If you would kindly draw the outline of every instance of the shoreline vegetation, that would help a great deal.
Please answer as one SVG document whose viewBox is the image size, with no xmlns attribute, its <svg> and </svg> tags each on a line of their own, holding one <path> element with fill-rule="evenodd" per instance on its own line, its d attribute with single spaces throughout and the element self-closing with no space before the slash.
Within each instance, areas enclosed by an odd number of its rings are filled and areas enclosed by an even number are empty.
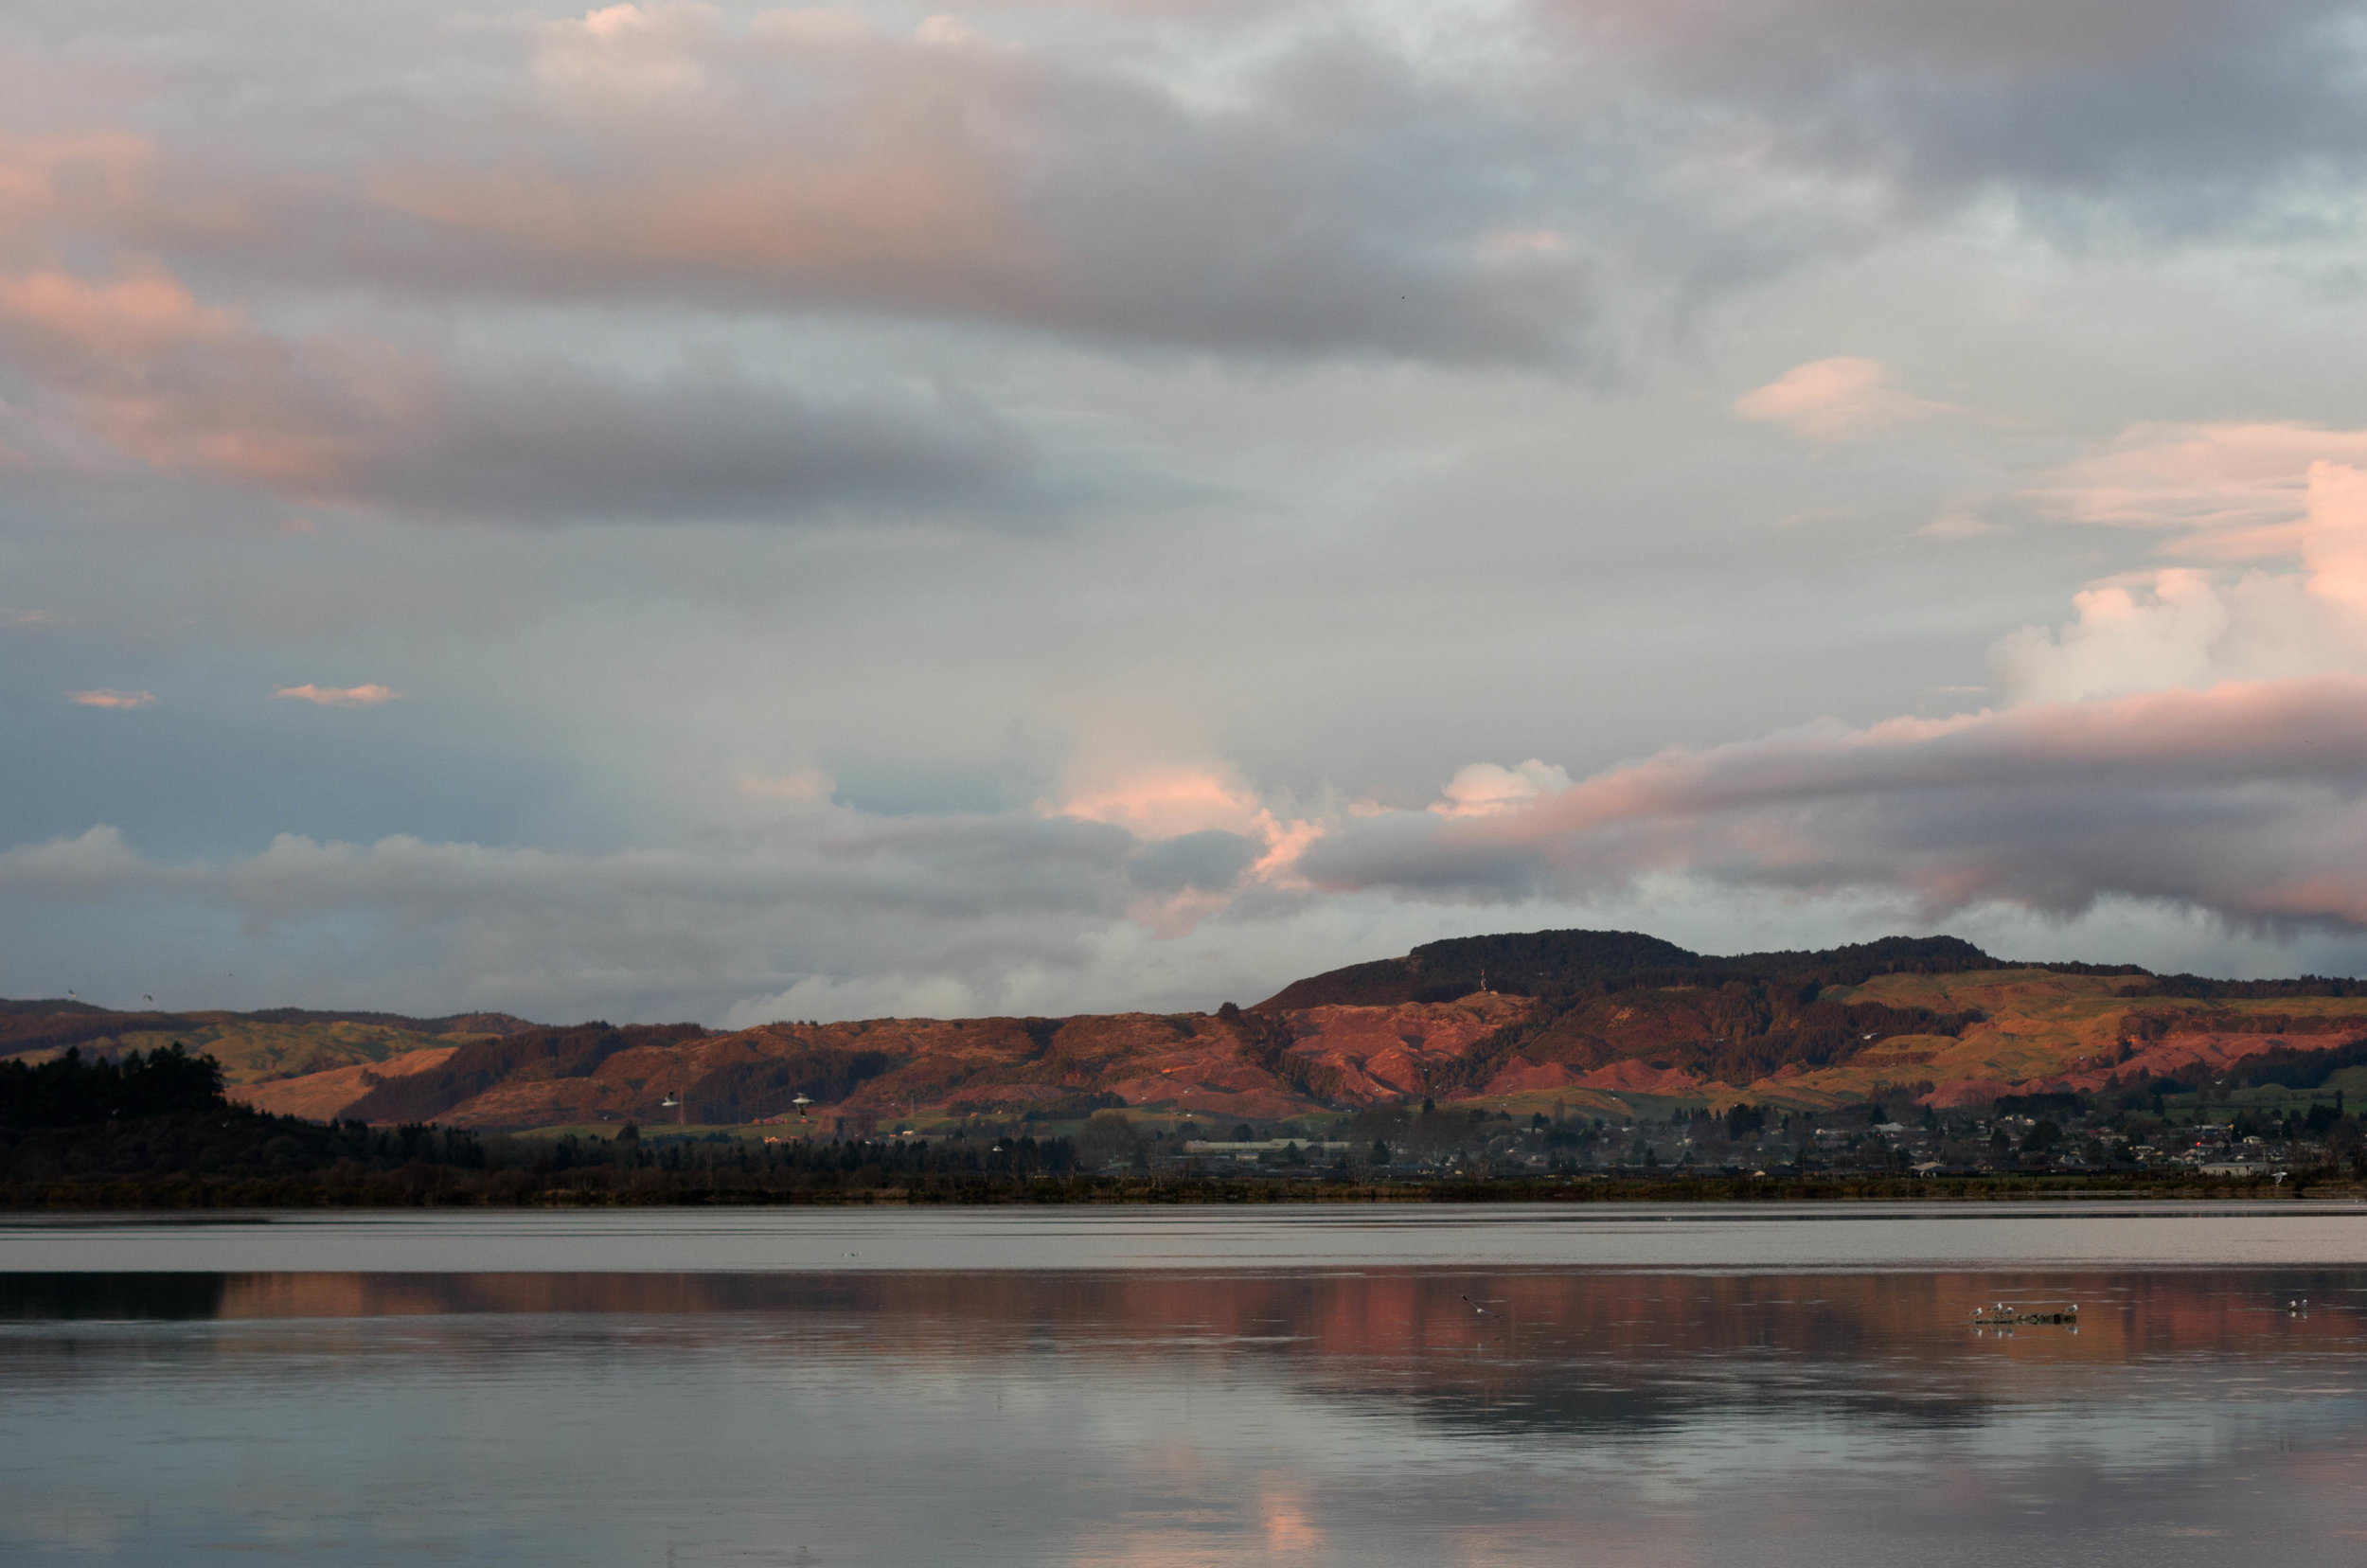
<svg viewBox="0 0 2367 1568">
<path fill-rule="evenodd" d="M 558 1167 L 474 1168 L 413 1158 L 383 1169 L 357 1159 L 322 1171 L 276 1175 L 172 1173 L 141 1177 L 84 1176 L 0 1184 L 0 1212 L 74 1212 L 424 1208 L 607 1208 L 685 1206 L 976 1206 L 1540 1203 L 1567 1205 L 1871 1202 L 1900 1203 L 2098 1200 L 2300 1203 L 2367 1200 L 2367 1185 L 2346 1174 L 2298 1173 L 2279 1185 L 2260 1178 L 2133 1174 L 2019 1176 L 1892 1177 L 1842 1173 L 1791 1177 L 1656 1176 L 1525 1177 L 1371 1181 L 1354 1177 L 1263 1178 L 890 1170 L 878 1145 L 842 1145 L 843 1160 L 798 1168 Z"/>
<path fill-rule="evenodd" d="M 770 1139 L 621 1130 L 615 1136 L 487 1134 L 424 1124 L 386 1127 L 272 1115 L 226 1101 L 218 1063 L 176 1046 L 92 1061 L 74 1053 L 38 1064 L 0 1062 L 0 1209 L 28 1211 L 726 1205 L 977 1204 L 1558 1203 L 2048 1199 L 2294 1200 L 2362 1197 L 2357 1162 L 2234 1174 L 2189 1167 L 2091 1170 L 1903 1171 L 1886 1168 L 1722 1171 L 1637 1166 L 1511 1171 L 1485 1162 L 1408 1170 L 1344 1153 L 1317 1164 L 1292 1144 L 1283 1163 L 1191 1162 L 1180 1169 L 1095 1167 L 1094 1134 L 1111 1124 L 1088 1122 L 1084 1137 L 1008 1131 L 983 1138 Z M 1429 1110 L 1404 1127 L 1486 1125 Z"/>
<path fill-rule="evenodd" d="M 934 1185 L 767 1186 L 699 1183 L 678 1185 L 545 1184 L 530 1176 L 521 1182 L 446 1180 L 402 1169 L 343 1179 L 174 1177 L 155 1180 L 0 1185 L 0 1213 L 82 1213 L 456 1208 L 594 1209 L 672 1207 L 1263 1206 L 1276 1204 L 1734 1204 L 1856 1202 L 1932 1203 L 2094 1199 L 2160 1202 L 2360 1201 L 2367 1187 L 2350 1180 L 2275 1186 L 2238 1178 L 2203 1178 L 2183 1182 L 2079 1178 L 1868 1178 L 1551 1181 L 1541 1179 L 1387 1184 L 1080 1176 Z"/>
</svg>

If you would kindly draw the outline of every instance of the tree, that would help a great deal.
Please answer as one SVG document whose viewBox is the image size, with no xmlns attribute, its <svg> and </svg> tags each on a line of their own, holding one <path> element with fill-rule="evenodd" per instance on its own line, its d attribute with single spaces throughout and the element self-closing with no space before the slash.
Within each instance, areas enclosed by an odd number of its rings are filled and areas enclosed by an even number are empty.
<svg viewBox="0 0 2367 1568">
<path fill-rule="evenodd" d="M 1130 1160 L 1143 1150 L 1141 1135 L 1124 1112 L 1104 1109 L 1092 1113 L 1079 1132 L 1077 1139 L 1078 1157 L 1086 1166 L 1096 1168 L 1114 1161 Z"/>
<path fill-rule="evenodd" d="M 211 1056 L 192 1056 L 177 1042 L 146 1054 L 130 1050 L 119 1060 L 87 1060 L 71 1045 L 60 1058 L 36 1064 L 0 1060 L 0 1126 L 27 1128 L 77 1126 L 219 1109 L 223 1103 L 222 1068 Z"/>
<path fill-rule="evenodd" d="M 2354 1118 L 2344 1115 L 2331 1124 L 2326 1136 L 2326 1144 L 2330 1155 L 2338 1162 L 2356 1163 L 2367 1158 L 2367 1140 L 2363 1140 L 2358 1124 Z"/>
</svg>

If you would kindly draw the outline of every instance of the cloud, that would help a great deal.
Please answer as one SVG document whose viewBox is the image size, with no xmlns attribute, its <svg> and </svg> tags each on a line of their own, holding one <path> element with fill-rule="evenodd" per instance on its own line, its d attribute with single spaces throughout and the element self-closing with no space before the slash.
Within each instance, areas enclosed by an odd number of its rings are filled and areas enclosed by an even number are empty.
<svg viewBox="0 0 2367 1568">
<path fill-rule="evenodd" d="M 259 489 L 296 505 L 387 508 L 428 519 L 538 523 L 593 520 L 780 520 L 923 515 L 1020 521 L 1060 510 L 1067 503 L 1041 477 L 1036 445 L 1015 426 L 956 391 L 806 394 L 713 360 L 667 374 L 625 378 L 550 357 L 476 363 L 370 338 L 269 332 L 237 311 L 201 305 L 178 280 L 149 265 L 99 281 L 55 270 L 0 277 L 0 347 L 46 392 L 54 463 L 87 467 L 94 443 L 152 472 Z"/>
<path fill-rule="evenodd" d="M 1233 772 L 1219 768 L 1182 766 L 1100 774 L 1074 783 L 1061 798 L 1038 802 L 1038 811 L 1045 815 L 1120 826 L 1150 844 L 1216 831 L 1261 846 L 1249 869 L 1261 877 L 1288 883 L 1297 853 L 1322 830 L 1314 819 L 1283 817 Z"/>
<path fill-rule="evenodd" d="M 1129 862 L 1128 875 L 1146 890 L 1172 895 L 1189 890 L 1219 893 L 1230 889 L 1264 854 L 1268 846 L 1261 840 L 1219 829 L 1208 829 L 1184 834 L 1149 845 Z"/>
<path fill-rule="evenodd" d="M 1678 749 L 1587 778 L 1516 811 L 1468 821 L 1410 811 L 1348 822 L 1309 847 L 1297 869 L 1329 894 L 1381 888 L 1410 898 L 1490 901 L 1616 891 L 1653 874 L 1684 874 L 1733 886 L 1810 893 L 1875 889 L 1909 896 L 1933 917 L 1996 902 L 2069 916 L 2113 897 L 2193 906 L 2236 922 L 2367 924 L 2367 678 L 2327 676 L 2136 695 L 2105 702 L 2039 704 L 1947 720 L 1895 720 L 1856 730 L 1834 724 L 1704 750 Z"/>
<path fill-rule="evenodd" d="M 1566 771 L 1534 758 L 1511 770 L 1493 763 L 1473 763 L 1458 771 L 1443 789 L 1441 800 L 1429 809 L 1442 815 L 1465 817 L 1500 815 L 1525 808 L 1540 798 L 1568 789 L 1572 782 Z"/>
<path fill-rule="evenodd" d="M 204 307 L 176 280 L 151 264 L 97 282 L 55 268 L 0 277 L 0 352 L 22 373 L 50 393 L 62 427 L 166 474 L 196 473 L 302 494 L 329 488 L 349 456 L 350 437 L 337 427 L 368 422 L 373 382 L 393 394 L 389 365 L 364 365 L 348 355 L 305 349 L 248 328 L 234 312 Z"/>
<path fill-rule="evenodd" d="M 2173 532 L 2172 549 L 2196 558 L 2223 561 L 2255 560 L 2290 553 L 2299 548 L 2313 509 L 2334 500 L 2313 492 L 2336 481 L 2335 470 L 2367 467 L 2367 431 L 2331 429 L 2293 422 L 2233 422 L 2206 424 L 2150 424 L 2132 427 L 2104 450 L 2061 467 L 2027 491 L 2030 498 L 2076 522 Z"/>
<path fill-rule="evenodd" d="M 989 995 L 1004 973 L 1077 964 L 1084 933 L 1119 923 L 1134 892 L 1124 872 L 1135 842 L 1112 828 L 1029 818 L 889 822 L 831 811 L 801 825 L 695 849 L 648 848 L 598 853 L 428 842 L 397 834 L 364 846 L 281 834 L 258 854 L 219 862 L 164 862 L 144 857 L 113 827 L 0 851 L 0 901 L 49 908 L 116 900 L 140 909 L 197 908 L 232 917 L 246 946 L 300 948 L 329 924 L 367 933 L 360 950 L 435 973 L 440 986 L 573 1007 L 587 992 L 630 995 L 646 1007 L 680 1007 L 683 996 L 776 994 L 809 975 L 875 974 L 890 951 L 915 972 L 962 974 Z"/>
<path fill-rule="evenodd" d="M 309 684 L 276 689 L 272 694 L 275 699 L 291 699 L 320 705 L 378 705 L 396 700 L 400 694 L 384 685 L 368 684 L 344 688 L 324 686 Z"/>
<path fill-rule="evenodd" d="M 1776 423 L 1798 436 L 1824 443 L 1872 436 L 1928 416 L 1940 407 L 1906 393 L 1892 382 L 1888 370 L 1878 360 L 1839 356 L 1798 365 L 1774 382 L 1739 398 L 1734 407 L 1745 419 Z"/>
<path fill-rule="evenodd" d="M 193 130 L 191 104 L 167 89 L 121 134 L 148 150 L 96 199 L 65 201 L 62 179 L 39 179 L 27 205 L 53 255 L 107 248 L 167 256 L 256 294 L 357 288 L 444 304 L 526 303 L 970 322 L 1112 346 L 1182 348 L 1272 361 L 1341 357 L 1599 367 L 1664 323 L 1683 294 L 1754 275 L 1761 253 L 1796 250 L 1796 223 L 1735 223 L 1665 182 L 1668 151 L 1622 121 L 1613 95 L 1573 96 L 1500 51 L 1496 67 L 1433 61 L 1372 22 L 1301 23 L 1272 8 L 1243 8 L 1170 45 L 1157 17 L 1103 19 L 1142 46 L 1110 46 L 1098 27 L 998 39 L 936 22 L 907 30 L 848 13 L 774 12 L 744 20 L 695 6 L 652 6 L 442 31 L 426 53 L 418 35 L 349 15 L 340 26 L 292 29 L 266 61 L 221 62 L 204 90 L 239 96 L 236 119 Z M 371 58 L 372 134 L 358 151 L 337 114 L 290 82 L 339 77 Z"/>
<path fill-rule="evenodd" d="M 1890 910 L 1994 896 L 2020 909 L 2153 897 L 2234 918 L 2310 919 L 2288 848 L 2315 831 L 2340 867 L 2347 785 L 2332 777 L 2203 780 L 2203 740 L 2131 773 L 2119 818 L 2025 728 L 2103 723 L 2126 703 L 2268 694 L 2362 675 L 2366 439 L 2341 409 L 2367 134 L 2355 4 L 2003 0 L 1995 11 L 1884 0 L 1513 0 L 1436 26 L 1402 9 L 1218 4 L 783 14 L 675 4 L 485 14 L 423 27 L 415 9 L 265 7 L 234 41 L 192 11 L 0 24 L 0 507 L 18 602 L 71 609 L 74 631 L 30 639 L 31 689 L 227 671 L 231 722 L 188 732 L 211 760 L 141 782 L 105 747 L 149 725 L 103 722 L 1 795 L 12 840 L 118 820 L 148 853 L 308 830 L 263 860 L 110 860 L 108 932 L 175 919 L 296 950 L 368 935 L 342 973 L 375 983 L 377 953 L 509 997 L 838 997 L 847 1006 L 1056 1006 L 1059 975 L 1165 973 L 1231 939 L 1255 971 L 1287 909 L 1346 959 L 1598 894 L 1649 926 L 1670 878 L 1719 900 L 1842 898 Z M 240 742 L 237 693 L 330 670 L 436 697 L 445 753 L 380 766 L 362 732 Z M 1991 647 L 2000 708 L 1943 736 L 1865 722 L 1959 697 Z M 1771 778 L 1927 757 L 1931 775 L 1785 797 Z M 780 529 L 361 527 L 381 519 L 507 526 L 718 520 Z M 1226 506 L 1167 516 L 1159 462 L 1227 490 Z M 1963 385 L 1999 414 L 1964 419 L 1916 395 Z M 2144 408 L 2190 416 L 2082 446 Z M 1829 710 L 1850 725 L 1761 733 Z"/>
<path fill-rule="evenodd" d="M 1016 813 L 994 817 L 882 819 L 821 803 L 746 834 L 706 833 L 698 846 L 595 853 L 427 841 L 397 834 L 364 845 L 281 834 L 258 854 L 212 861 L 151 859 L 114 826 L 0 850 L 0 920 L 30 910 L 48 921 L 78 904 L 201 934 L 215 916 L 234 934 L 241 975 L 271 962 L 295 991 L 350 1005 L 355 994 L 496 1006 L 567 1018 L 593 1007 L 637 1017 L 876 1016 L 1075 1008 L 1080 986 L 1102 1007 L 1197 1006 L 1280 983 L 1273 953 L 1249 963 L 1222 943 L 1192 940 L 1192 926 L 1224 903 L 1264 845 L 1216 831 L 1147 844 L 1112 826 Z M 1345 960 L 1337 946 L 1317 947 L 1323 965 Z"/>
<path fill-rule="evenodd" d="M 2145 428 L 2062 470 L 2043 495 L 2060 516 L 2168 533 L 2181 551 L 2252 564 L 2180 566 L 2115 575 L 2077 593 L 2069 623 L 2011 633 L 1991 653 L 2003 707 L 1946 719 L 1897 719 L 1855 728 L 1832 722 L 1722 746 L 1677 749 L 1576 780 L 1542 763 L 1462 769 L 1427 811 L 1371 812 L 1324 824 L 1292 868 L 1321 897 L 1383 891 L 1407 900 L 1489 903 L 1623 897 L 1655 877 L 1804 897 L 1900 897 L 1933 918 L 2001 905 L 2068 918 L 2115 899 L 2192 910 L 2242 926 L 2367 928 L 2367 471 L 2339 458 L 2367 452 L 2359 433 L 2279 424 Z M 1876 365 L 1819 363 L 1754 395 L 1760 418 L 1822 417 L 1884 383 Z"/>
<path fill-rule="evenodd" d="M 2068 8 L 2043 0 L 2006 0 L 1976 9 L 1902 0 L 1597 0 L 1580 7 L 1541 3 L 1531 9 L 1541 34 L 1563 45 L 1574 75 L 1629 81 L 1629 93 L 1658 99 L 1696 138 L 1762 169 L 1847 183 L 1901 216 L 1946 211 L 1984 194 L 2002 194 L 2029 212 L 2107 211 L 2162 232 L 2200 231 L 2242 223 L 2360 172 L 2364 111 L 2350 87 L 2362 59 L 2358 7 L 2351 0 L 2095 0 Z"/>
<path fill-rule="evenodd" d="M 743 28 L 674 7 L 597 30 L 559 23 L 541 37 L 529 70 L 542 91 L 487 111 L 530 118 L 542 156 L 491 169 L 446 135 L 388 158 L 369 178 L 370 230 L 408 231 L 487 288 L 687 298 L 745 308 L 961 318 L 1106 342 L 1175 346 L 1268 359 L 1373 354 L 1459 362 L 1566 362 L 1593 357 L 1607 238 L 1574 244 L 1536 205 L 1482 178 L 1491 163 L 1533 168 L 1561 155 L 1551 133 L 1348 29 L 1281 50 L 1255 49 L 1215 93 L 1089 51 L 988 38 L 937 21 L 902 34 L 852 18 L 766 17 Z M 560 78 L 582 89 L 550 96 Z"/>
<path fill-rule="evenodd" d="M 2367 623 L 2314 593 L 2312 580 L 2300 575 L 2252 570 L 2226 582 L 2195 568 L 2171 568 L 2091 586 L 2074 597 L 2075 617 L 2058 628 L 2025 627 L 2002 639 L 1990 654 L 1999 690 L 2013 702 L 2070 701 L 2178 687 L 2205 688 L 2223 681 L 2282 679 L 2324 671 L 2367 671 Z"/>
<path fill-rule="evenodd" d="M 383 996 L 390 987 L 568 1017 L 596 1005 L 644 1016 L 721 1016 L 744 998 L 785 998 L 768 1017 L 866 1010 L 958 1012 L 1070 1005 L 1084 975 L 1104 1006 L 1190 1005 L 1219 974 L 1244 993 L 1273 977 L 1210 943 L 1187 948 L 1195 927 L 1235 901 L 1270 848 L 1265 838 L 1207 829 L 1146 841 L 1112 824 L 1020 811 L 976 816 L 880 817 L 802 794 L 796 808 L 739 830 L 711 828 L 692 845 L 590 852 L 387 836 L 364 845 L 280 833 L 260 853 L 217 860 L 152 859 L 113 825 L 0 850 L 0 922 L 28 910 L 50 921 L 72 905 L 99 905 L 121 919 L 218 918 L 248 954 L 278 954 L 294 979 L 335 964 L 346 984 Z"/>
<path fill-rule="evenodd" d="M 743 775 L 736 781 L 739 793 L 745 799 L 798 807 L 817 805 L 828 801 L 836 786 L 836 780 L 821 769 L 810 767 L 782 775 Z"/>
<path fill-rule="evenodd" d="M 94 689 L 69 692 L 69 700 L 78 705 L 113 709 L 128 709 L 152 704 L 156 700 L 154 694 L 144 690 Z"/>
<path fill-rule="evenodd" d="M 2272 215 L 2336 228 L 2363 169 L 2358 7 L 2350 0 L 2098 0 L 2073 9 L 2013 0 L 1976 25 L 1913 0 L 1605 0 L 1504 6 L 1448 32 L 1293 5 L 1129 8 L 1086 27 L 1038 27 L 1009 12 L 959 25 L 850 9 L 734 13 L 700 5 L 623 6 L 430 30 L 352 10 L 280 28 L 269 48 L 129 95 L 103 90 L 151 58 L 163 22 L 19 53 L 11 85 L 29 100 L 106 103 L 123 122 L 21 140 L 0 193 L 26 253 L 171 256 L 251 294 L 365 289 L 450 307 L 491 301 L 969 322 L 1081 340 L 1281 360 L 1348 357 L 1613 369 L 1716 300 L 1797 266 L 1955 218 L 1996 195 L 2056 226 L 2224 235 Z M 370 134 L 354 136 L 346 106 L 341 81 L 370 100 Z"/>
<path fill-rule="evenodd" d="M 2074 597 L 2074 621 L 2061 628 L 2026 627 L 2002 639 L 1991 654 L 2002 690 L 2016 701 L 2063 700 L 2333 671 L 2367 674 L 2367 472 L 2325 454 L 2367 455 L 2367 435 L 2283 424 L 2145 433 L 2065 471 L 2066 483 L 2048 493 L 2068 514 L 2085 522 L 2178 531 L 2169 547 L 2198 560 L 2265 562 L 2282 556 L 2299 570 L 2254 564 L 2231 577 L 2224 568 L 2179 567 L 2127 574 L 2091 586 Z"/>
<path fill-rule="evenodd" d="M 1272 819 L 1249 786 L 1221 770 L 1187 766 L 1130 772 L 1077 784 L 1056 802 L 1045 802 L 1039 808 L 1047 814 L 1116 825 L 1146 838 L 1162 838 L 1208 830 L 1258 831 Z"/>
</svg>

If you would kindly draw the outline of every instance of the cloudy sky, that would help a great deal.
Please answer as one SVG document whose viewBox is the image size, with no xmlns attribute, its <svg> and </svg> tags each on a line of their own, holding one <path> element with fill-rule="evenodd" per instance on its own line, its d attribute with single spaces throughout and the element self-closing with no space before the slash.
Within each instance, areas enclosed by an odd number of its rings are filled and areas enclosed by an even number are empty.
<svg viewBox="0 0 2367 1568">
<path fill-rule="evenodd" d="M 0 19 L 0 993 L 180 1007 L 329 1005 L 743 1024 L 774 1018 L 1205 1007 L 1441 935 L 1572 924 L 1635 928 L 1717 952 L 1949 930 L 2006 953 L 2244 973 L 2358 971 L 2367 926 L 2367 4 L 2284 0 L 1486 0 L 1453 7 L 1244 0 L 1001 0 L 964 7 L 471 9 L 436 0 L 16 0 Z"/>
</svg>

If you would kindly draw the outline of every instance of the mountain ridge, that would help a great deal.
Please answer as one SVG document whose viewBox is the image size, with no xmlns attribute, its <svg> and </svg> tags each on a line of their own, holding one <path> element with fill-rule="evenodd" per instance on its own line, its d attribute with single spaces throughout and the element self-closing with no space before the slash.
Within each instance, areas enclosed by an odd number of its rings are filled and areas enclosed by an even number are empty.
<svg viewBox="0 0 2367 1568">
<path fill-rule="evenodd" d="M 2045 967 L 1999 960 L 1961 938 L 1895 936 L 1824 951 L 1789 951 L 1724 956 L 1705 955 L 1639 933 L 1562 930 L 1452 938 L 1419 945 L 1401 957 L 1363 963 L 1300 979 L 1255 1007 L 1258 1011 L 1283 1011 L 1326 1005 L 1386 1006 L 1404 1002 L 1448 1000 L 1484 987 L 1511 994 L 1537 995 L 1555 989 L 1661 976 L 1787 977 L 1824 984 L 1854 984 L 1888 972 L 1942 973 L 1985 969 Z M 2144 972 L 2133 966 L 2120 966 L 2110 972 Z"/>
<path fill-rule="evenodd" d="M 1266 1122 L 1423 1099 L 1623 1115 L 1648 1102 L 1717 1106 L 1739 1101 L 1813 1108 L 1870 1099 L 1946 1105 L 2226 1071 L 2250 1056 L 2323 1051 L 2367 1041 L 2367 983 L 2343 976 L 2231 982 L 2116 966 L 2002 960 L 1955 936 L 1893 937 L 1829 950 L 1707 955 L 1633 932 L 1550 931 L 1451 939 L 1295 981 L 1255 1006 L 1199 1013 L 783 1022 L 733 1031 L 685 1025 L 538 1025 L 505 1014 L 410 1015 L 282 1007 L 249 1013 L 109 1013 L 83 1004 L 44 1015 L 42 1004 L 0 1004 L 0 1055 L 80 1044 L 104 1054 L 179 1041 L 222 1059 L 234 1095 L 260 1107 L 313 1117 L 508 1129 L 654 1120 L 725 1126 L 785 1117 L 831 1131 L 963 1119 L 1075 1121 L 1100 1110 L 1220 1122 Z"/>
</svg>

